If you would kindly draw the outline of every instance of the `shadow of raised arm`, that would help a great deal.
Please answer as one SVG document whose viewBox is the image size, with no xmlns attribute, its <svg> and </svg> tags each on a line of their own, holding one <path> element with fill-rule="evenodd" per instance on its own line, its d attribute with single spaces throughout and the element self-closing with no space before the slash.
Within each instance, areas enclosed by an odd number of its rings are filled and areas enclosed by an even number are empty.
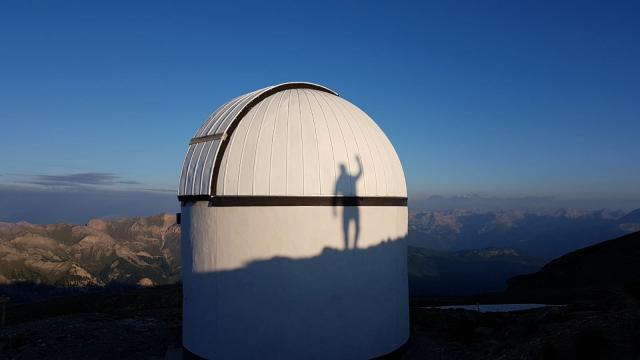
<svg viewBox="0 0 640 360">
<path fill-rule="evenodd" d="M 354 186 L 358 179 L 362 176 L 363 172 L 363 168 L 361 158 L 358 156 L 355 157 L 358 165 L 358 172 L 354 175 L 353 176 L 353 180 Z M 353 194 L 356 195 L 358 194 Z"/>
</svg>

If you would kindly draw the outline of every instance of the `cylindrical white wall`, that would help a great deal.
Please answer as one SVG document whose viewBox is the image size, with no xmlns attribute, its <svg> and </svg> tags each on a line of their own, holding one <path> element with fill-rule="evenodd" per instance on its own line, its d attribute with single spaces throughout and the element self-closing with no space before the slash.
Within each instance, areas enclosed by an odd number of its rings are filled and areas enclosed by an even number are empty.
<svg viewBox="0 0 640 360">
<path fill-rule="evenodd" d="M 300 359 L 365 359 L 383 355 L 397 349 L 408 339 L 409 331 L 406 256 L 407 206 L 362 206 L 358 207 L 308 206 L 241 206 L 219 207 L 210 206 L 208 201 L 184 202 L 182 209 L 183 277 L 184 295 L 183 328 L 183 345 L 188 351 L 204 358 L 231 359 L 283 358 Z M 349 249 L 345 249 L 343 225 L 349 223 Z M 353 249 L 356 223 L 360 226 L 357 248 Z"/>
</svg>

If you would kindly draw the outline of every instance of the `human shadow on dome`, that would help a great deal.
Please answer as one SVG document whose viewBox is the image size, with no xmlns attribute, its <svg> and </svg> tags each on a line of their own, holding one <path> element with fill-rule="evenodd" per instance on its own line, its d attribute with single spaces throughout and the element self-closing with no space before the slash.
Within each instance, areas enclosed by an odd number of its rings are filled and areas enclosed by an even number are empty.
<svg viewBox="0 0 640 360">
<path fill-rule="evenodd" d="M 394 239 L 389 238 L 369 247 L 347 251 L 326 247 L 319 255 L 305 258 L 275 257 L 265 260 L 255 260 L 238 269 L 191 274 L 183 280 L 185 298 L 183 346 L 192 353 L 219 358 L 311 358 L 346 359 L 371 358 L 389 353 L 404 344 L 408 338 L 408 300 L 406 260 L 406 237 Z"/>
<path fill-rule="evenodd" d="M 357 189 L 356 185 L 363 173 L 361 160 L 359 156 L 355 156 L 358 166 L 358 170 L 356 174 L 351 175 L 343 162 L 339 166 L 340 173 L 336 181 L 334 192 L 333 215 L 337 217 L 338 197 L 357 197 Z M 342 206 L 342 224 L 343 232 L 344 250 L 357 249 L 358 241 L 360 233 L 360 215 L 358 206 Z M 353 223 L 355 232 L 353 240 L 353 247 L 350 249 L 350 243 L 349 230 L 352 222 Z"/>
</svg>

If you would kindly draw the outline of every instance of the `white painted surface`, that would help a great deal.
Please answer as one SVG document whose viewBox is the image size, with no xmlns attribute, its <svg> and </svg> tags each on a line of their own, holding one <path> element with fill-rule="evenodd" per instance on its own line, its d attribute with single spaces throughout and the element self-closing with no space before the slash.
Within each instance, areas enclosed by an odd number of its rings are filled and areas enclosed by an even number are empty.
<svg viewBox="0 0 640 360">
<path fill-rule="evenodd" d="M 406 255 L 407 206 L 364 206 L 358 207 L 300 206 L 211 207 L 207 201 L 186 202 L 182 207 L 183 307 L 183 344 L 189 350 L 205 358 L 228 359 L 366 359 L 392 352 L 407 340 L 409 333 Z M 401 164 L 393 147 L 380 128 L 362 111 L 327 88 L 305 83 L 289 83 L 259 90 L 236 98 L 216 110 L 196 134 L 203 141 L 190 145 L 182 168 L 179 195 L 212 195 L 212 179 L 217 158 L 220 162 L 218 181 L 215 185 L 215 195 L 238 196 L 314 196 L 407 197 L 406 186 Z M 223 155 L 220 150 L 226 135 L 228 143 Z M 232 133 L 228 131 L 232 125 L 238 125 Z"/>
<path fill-rule="evenodd" d="M 237 122 L 237 127 L 230 136 L 229 145 L 224 154 L 220 154 L 220 139 L 190 145 L 183 165 L 179 191 L 179 195 L 211 195 L 211 184 L 215 159 L 223 155 L 216 190 L 216 195 L 238 195 L 261 196 L 278 195 L 302 196 L 335 195 L 335 185 L 340 178 L 342 165 L 346 174 L 355 174 L 362 170 L 362 180 L 345 187 L 339 196 L 373 196 L 406 197 L 407 193 L 401 163 L 391 143 L 374 121 L 360 109 L 328 89 L 309 89 L 302 83 L 299 87 L 283 84 L 259 90 L 236 98 L 216 110 L 195 135 L 199 137 L 216 134 L 225 135 L 233 122 Z M 249 104 L 267 91 L 279 90 L 255 104 L 244 116 L 238 116 Z"/>
<path fill-rule="evenodd" d="M 182 206 L 183 281 L 184 293 L 183 343 L 187 349 L 205 358 L 228 359 L 367 359 L 393 351 L 407 341 L 409 333 L 406 256 L 407 208 L 390 206 L 349 208 L 324 206 L 318 207 L 210 207 L 207 202 L 195 202 Z M 346 220 L 351 225 L 348 233 L 349 249 L 345 250 L 343 225 Z M 354 249 L 355 225 L 359 220 L 360 230 L 357 249 Z"/>
</svg>

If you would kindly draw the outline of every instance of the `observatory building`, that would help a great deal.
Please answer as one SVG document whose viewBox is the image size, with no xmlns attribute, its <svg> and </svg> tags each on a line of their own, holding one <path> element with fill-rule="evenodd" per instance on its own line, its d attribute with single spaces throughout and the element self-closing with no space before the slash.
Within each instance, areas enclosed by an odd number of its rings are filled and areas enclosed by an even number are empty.
<svg viewBox="0 0 640 360">
<path fill-rule="evenodd" d="M 366 359 L 388 354 L 403 345 L 409 337 L 406 241 L 408 215 L 406 185 L 400 161 L 389 139 L 366 113 L 328 88 L 310 83 L 286 83 L 265 88 L 237 97 L 217 109 L 191 139 L 182 169 L 178 194 L 181 206 L 183 293 L 183 347 L 187 357 L 214 359 Z"/>
</svg>

